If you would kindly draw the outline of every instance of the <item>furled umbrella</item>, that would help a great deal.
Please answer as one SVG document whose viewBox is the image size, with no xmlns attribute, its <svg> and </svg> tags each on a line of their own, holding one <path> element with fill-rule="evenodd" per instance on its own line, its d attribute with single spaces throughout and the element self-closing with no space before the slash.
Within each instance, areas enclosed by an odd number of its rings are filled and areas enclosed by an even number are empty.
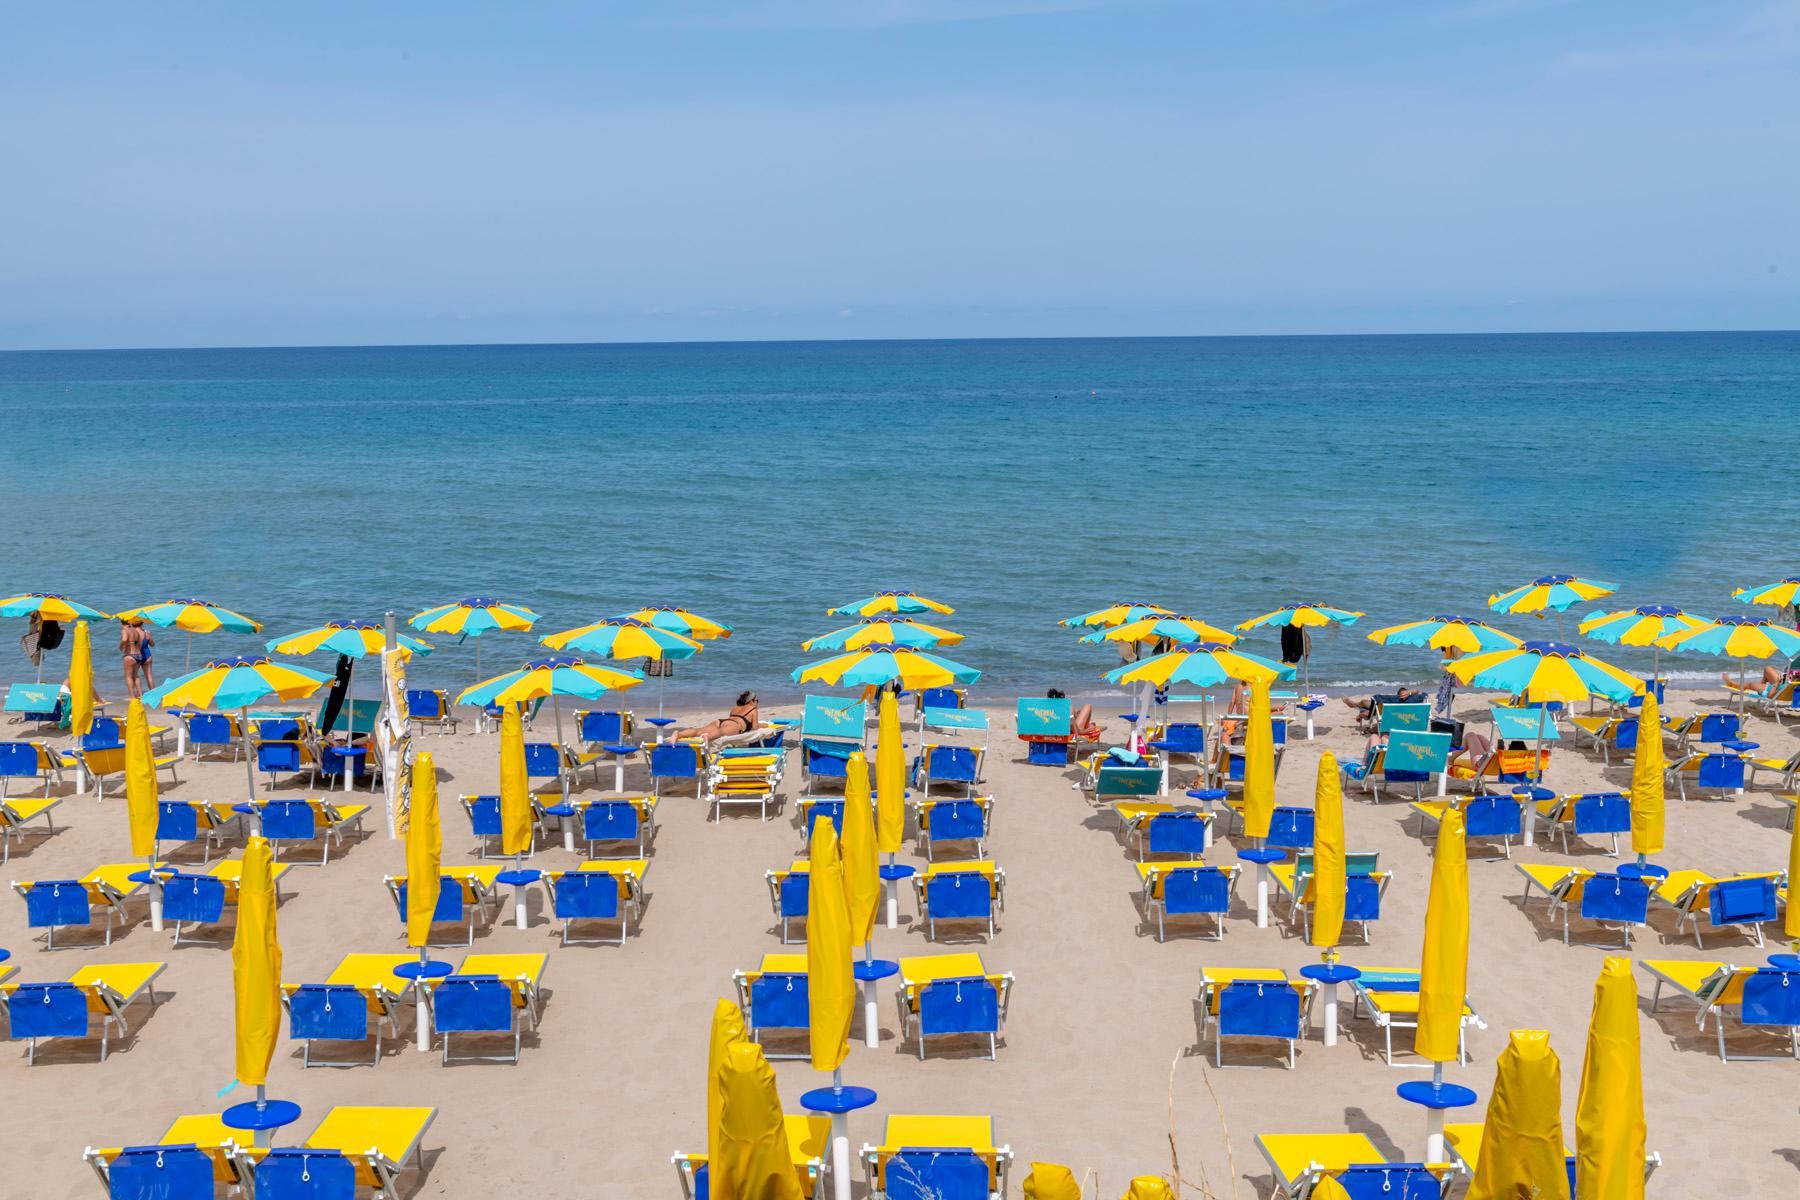
<svg viewBox="0 0 1800 1200">
<path fill-rule="evenodd" d="M 1443 1126 L 1445 1109 L 1473 1103 L 1475 1093 L 1443 1080 L 1443 1065 L 1448 1062 L 1460 1062 L 1462 1018 L 1466 1001 L 1470 927 L 1465 814 L 1453 805 L 1443 812 L 1436 838 L 1428 894 L 1418 991 L 1418 1014 L 1414 1037 L 1415 1052 L 1433 1064 L 1433 1078 L 1430 1084 L 1402 1084 L 1399 1093 L 1402 1098 L 1427 1107 L 1427 1161 L 1443 1161 Z"/>
<path fill-rule="evenodd" d="M 980 677 L 980 670 L 896 643 L 875 643 L 864 647 L 796 669 L 792 679 L 801 683 L 816 681 L 837 687 L 878 687 L 893 683 L 910 690 L 972 684 Z"/>
<path fill-rule="evenodd" d="M 733 1043 L 726 1050 L 717 1075 L 720 1095 L 719 1145 L 708 1165 L 709 1193 L 713 1200 L 802 1200 L 803 1193 L 793 1164 L 774 1073 L 760 1046 L 747 1040 Z"/>
<path fill-rule="evenodd" d="M 722 1140 L 721 1119 L 723 1100 L 721 1071 L 728 1052 L 734 1044 L 749 1042 L 740 1007 L 731 1000 L 720 998 L 716 1001 L 710 1029 L 706 1081 L 707 1143 L 708 1163 L 720 1162 Z"/>
<path fill-rule="evenodd" d="M 874 961 L 872 938 L 876 914 L 882 903 L 882 882 L 880 878 L 874 811 L 868 763 L 862 749 L 852 751 L 846 762 L 841 846 L 844 886 L 852 942 L 863 945 L 865 963 Z M 872 1049 L 879 1048 L 879 1026 L 875 977 L 871 975 L 862 980 L 865 1045 Z"/>
<path fill-rule="evenodd" d="M 1259 679 L 1252 682 L 1244 740 L 1243 829 L 1252 846 L 1238 851 L 1239 859 L 1257 865 L 1257 885 L 1256 923 L 1260 929 L 1268 926 L 1272 878 L 1270 870 L 1272 863 L 1285 858 L 1285 852 L 1265 845 L 1274 812 L 1274 747 L 1268 679 Z"/>
<path fill-rule="evenodd" d="M 428 609 L 414 615 L 408 622 L 411 627 L 426 633 L 458 636 L 459 641 L 475 638 L 475 674 L 478 679 L 481 673 L 481 636 L 494 630 L 529 632 L 540 616 L 536 612 L 524 606 L 489 597 L 469 597 L 455 602 Z"/>
<path fill-rule="evenodd" d="M 915 649 L 929 649 L 957 644 L 963 640 L 963 634 L 906 617 L 865 618 L 854 624 L 805 640 L 800 647 L 806 651 L 838 651 L 857 650 L 876 643 L 896 644 Z"/>
<path fill-rule="evenodd" d="M 91 655 L 90 631 L 87 620 L 80 620 L 75 623 L 68 680 L 70 695 L 70 730 L 78 738 L 88 735 L 93 728 L 96 704 Z"/>
<path fill-rule="evenodd" d="M 233 1120 L 252 1119 L 256 1145 L 268 1145 L 268 1133 L 259 1119 L 270 1105 L 266 1098 L 267 1073 L 280 1032 L 282 953 L 278 938 L 272 851 L 267 841 L 259 835 L 252 835 L 246 844 L 238 887 L 236 926 L 231 953 L 234 1006 L 235 1081 L 256 1087 L 256 1101 L 231 1108 L 222 1116 L 228 1127 L 245 1128 Z"/>
<path fill-rule="evenodd" d="M 876 848 L 886 856 L 889 867 L 886 892 L 886 922 L 889 929 L 897 925 L 897 872 L 893 867 L 904 836 L 906 762 L 899 717 L 897 696 L 893 688 L 884 688 L 878 706 L 878 735 L 875 768 L 876 803 Z"/>
<path fill-rule="evenodd" d="M 869 596 L 827 610 L 827 615 L 868 617 L 884 613 L 912 613 L 933 612 L 944 615 L 951 615 L 956 610 L 944 603 L 924 597 L 910 591 L 881 591 Z"/>
<path fill-rule="evenodd" d="M 255 801 L 255 756 L 251 747 L 249 705 L 270 699 L 289 701 L 306 698 L 331 681 L 331 676 L 259 656 L 242 656 L 213 660 L 199 670 L 166 683 L 142 697 L 147 707 L 180 707 L 239 712 L 239 730 L 243 743 L 250 802 Z"/>
<path fill-rule="evenodd" d="M 821 815 L 814 820 L 809 842 L 808 909 L 806 928 L 806 952 L 809 998 L 810 1061 L 815 1070 L 837 1073 L 847 1055 L 849 1034 L 855 1005 L 850 918 L 845 895 L 843 870 L 837 838 L 829 818 Z"/>
<path fill-rule="evenodd" d="M 1654 689 L 1646 689 L 1638 718 L 1639 732 L 1632 766 L 1630 802 L 1632 850 L 1637 854 L 1638 871 L 1643 874 L 1650 855 L 1662 852 L 1665 847 L 1665 758 L 1662 740 L 1659 707 Z"/>
<path fill-rule="evenodd" d="M 343 693 L 347 708 L 353 709 L 354 665 L 362 658 L 381 655 L 387 648 L 385 623 L 369 621 L 333 621 L 319 627 L 269 641 L 265 647 L 268 652 L 294 656 L 305 656 L 324 650 L 350 660 L 349 672 L 346 676 Z M 428 655 L 434 650 L 430 644 L 407 635 L 397 635 L 397 644 L 415 654 Z M 344 721 L 346 741 L 355 735 L 353 711 Z M 336 723 L 336 714 L 331 714 L 332 718 L 321 730 L 322 735 L 331 733 Z"/>
<path fill-rule="evenodd" d="M 1120 1200 L 1175 1200 L 1175 1194 L 1167 1180 L 1160 1176 L 1134 1176 Z"/>
<path fill-rule="evenodd" d="M 1421 620 L 1394 625 L 1372 631 L 1367 636 L 1370 641 L 1383 645 L 1395 645 L 1470 654 L 1519 646 L 1521 639 L 1495 628 L 1482 619 L 1445 614 L 1438 614 Z"/>
<path fill-rule="evenodd" d="M 1557 614 L 1559 637 L 1561 632 L 1562 613 L 1576 604 L 1595 600 L 1614 593 L 1618 584 L 1584 579 L 1568 574 L 1552 574 L 1540 577 L 1526 584 L 1490 596 L 1487 606 L 1494 611 L 1524 615 L 1552 611 Z"/>
<path fill-rule="evenodd" d="M 1747 681 L 1747 663 L 1750 658 L 1763 659 L 1774 657 L 1790 659 L 1800 655 L 1800 633 L 1763 618 L 1725 615 L 1710 623 L 1677 631 L 1660 639 L 1657 644 L 1664 649 L 1705 653 L 1739 659 L 1740 663 L 1740 678 L 1737 690 L 1739 712 L 1743 713 L 1747 693 L 1751 690 Z"/>
<path fill-rule="evenodd" d="M 1467 1200 L 1568 1200 L 1569 1192 L 1561 1117 L 1561 1080 L 1559 1059 L 1550 1045 L 1549 1031 L 1538 1029 L 1512 1030 L 1508 1046 L 1499 1057 L 1494 1086 L 1486 1111 L 1477 1166 L 1467 1193 Z"/>
<path fill-rule="evenodd" d="M 0 617 L 29 617 L 36 615 L 40 621 L 66 625 L 81 620 L 105 620 L 108 614 L 75 601 L 64 595 L 51 593 L 26 593 L 0 599 Z M 40 651 L 36 659 L 38 683 L 43 681 L 43 655 Z"/>
<path fill-rule="evenodd" d="M 1083 1200 L 1082 1188 L 1072 1172 L 1066 1165 L 1046 1162 L 1032 1162 L 1023 1186 L 1023 1194 L 1027 1200 Z"/>
<path fill-rule="evenodd" d="M 430 970 L 429 937 L 442 885 L 441 864 L 442 836 L 434 758 L 430 752 L 422 752 L 413 759 L 405 853 L 407 877 L 406 928 L 407 944 L 418 950 L 417 975 L 415 980 L 417 1045 L 421 1051 L 428 1051 L 430 1034 L 424 981 Z"/>
<path fill-rule="evenodd" d="M 156 874 L 157 866 L 158 786 L 147 716 L 141 700 L 132 698 L 127 713 L 124 739 L 125 783 L 131 854 L 145 859 L 151 900 L 152 930 L 161 931 L 163 927 L 163 910 L 160 881 Z"/>
<path fill-rule="evenodd" d="M 1352 626 L 1364 613 L 1340 609 L 1317 603 L 1293 603 L 1242 622 L 1237 627 L 1241 632 L 1261 627 L 1293 627 L 1301 629 L 1324 627 L 1332 625 Z M 1302 655 L 1303 687 L 1310 691 L 1310 650 Z"/>
<path fill-rule="evenodd" d="M 1328 750 L 1321 755 L 1315 783 L 1312 893 L 1314 898 L 1309 943 L 1324 951 L 1322 964 L 1302 968 L 1303 974 L 1318 981 L 1324 989 L 1324 1015 L 1323 1044 L 1335 1046 L 1339 1024 L 1338 985 L 1355 980 L 1361 972 L 1338 962 L 1337 949 L 1342 936 L 1348 886 L 1341 776 L 1336 758 Z"/>
<path fill-rule="evenodd" d="M 1647 1133 L 1644 1104 L 1638 995 L 1629 957 L 1608 956 L 1597 980 L 1577 1103 L 1575 1138 L 1576 1164 L 1576 1200 L 1643 1200 L 1645 1193 L 1645 1153 Z"/>
<path fill-rule="evenodd" d="M 114 615 L 121 620 L 140 618 L 161 628 L 177 628 L 187 633 L 183 673 L 191 670 L 193 634 L 223 632 L 246 634 L 259 632 L 263 627 L 260 623 L 238 612 L 196 598 L 166 600 L 123 610 Z"/>
<path fill-rule="evenodd" d="M 1785 908 L 1783 930 L 1785 935 L 1792 944 L 1792 961 L 1787 969 L 1800 969 L 1800 895 L 1796 891 L 1796 881 L 1800 881 L 1800 818 L 1790 824 L 1790 843 L 1787 875 L 1789 882 L 1789 898 Z"/>
<path fill-rule="evenodd" d="M 539 640 L 553 650 L 578 652 L 584 655 L 623 660 L 642 658 L 649 662 L 690 658 L 702 649 L 701 642 L 632 617 L 605 618 L 588 625 L 545 636 Z M 663 712 L 663 690 L 665 673 L 658 673 L 658 716 Z"/>
</svg>

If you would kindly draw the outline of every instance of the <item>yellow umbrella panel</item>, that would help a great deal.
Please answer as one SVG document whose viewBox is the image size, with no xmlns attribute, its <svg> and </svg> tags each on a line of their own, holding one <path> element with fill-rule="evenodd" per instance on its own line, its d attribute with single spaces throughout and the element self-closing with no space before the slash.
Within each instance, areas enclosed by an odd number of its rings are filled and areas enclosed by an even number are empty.
<svg viewBox="0 0 1800 1200">
<path fill-rule="evenodd" d="M 810 1058 L 815 1071 L 836 1071 L 847 1056 L 849 1035 L 855 1003 L 850 923 L 837 838 L 828 816 L 816 818 L 810 838 L 806 937 L 809 1008 Z"/>
<path fill-rule="evenodd" d="M 862 751 L 851 752 L 846 764 L 842 847 L 846 900 L 848 908 L 851 941 L 868 946 L 871 940 L 876 914 L 882 901 L 874 813 L 867 760 Z"/>
<path fill-rule="evenodd" d="M 1569 1196 L 1560 1109 L 1561 1100 L 1560 1065 L 1545 1030 L 1515 1030 L 1497 1065 L 1495 1084 L 1486 1112 L 1477 1167 L 1467 1194 L 1468 1200 L 1547 1200 Z"/>
<path fill-rule="evenodd" d="M 1274 809 L 1274 752 L 1269 681 L 1258 680 L 1252 683 L 1245 739 L 1244 792 L 1244 833 L 1252 839 L 1260 841 L 1268 836 Z"/>
<path fill-rule="evenodd" d="M 70 730 L 77 737 L 86 735 L 92 731 L 96 702 L 93 680 L 90 633 L 86 620 L 75 623 L 71 654 L 71 662 L 68 680 L 70 693 Z"/>
<path fill-rule="evenodd" d="M 1576 1200 L 1643 1200 L 1645 1192 L 1645 1156 L 1647 1133 L 1644 1105 L 1638 996 L 1629 958 L 1614 956 L 1606 958 L 1596 987 L 1577 1104 L 1576 1127 Z"/>
<path fill-rule="evenodd" d="M 158 820 L 158 788 L 147 716 L 142 702 L 135 698 L 130 701 L 125 730 L 125 759 L 126 793 L 132 855 L 154 861 Z"/>
<path fill-rule="evenodd" d="M 253 834 L 246 845 L 240 874 L 236 927 L 231 955 L 235 1019 L 235 1070 L 237 1083 L 257 1086 L 259 1103 L 280 1030 L 280 987 L 282 956 L 277 933 L 272 851 L 266 839 Z"/>
<path fill-rule="evenodd" d="M 1452 806 L 1444 811 L 1437 836 L 1429 888 L 1419 989 L 1419 1011 L 1414 1046 L 1420 1056 L 1438 1064 L 1459 1061 L 1461 1022 L 1465 1002 L 1469 933 L 1469 905 L 1464 813 Z"/>
</svg>

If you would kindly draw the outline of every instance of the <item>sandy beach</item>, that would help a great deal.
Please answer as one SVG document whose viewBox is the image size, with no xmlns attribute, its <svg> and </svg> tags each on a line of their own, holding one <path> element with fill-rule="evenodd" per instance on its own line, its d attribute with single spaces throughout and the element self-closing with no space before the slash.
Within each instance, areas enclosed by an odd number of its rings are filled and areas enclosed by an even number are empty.
<svg viewBox="0 0 1800 1200">
<path fill-rule="evenodd" d="M 998 936 L 977 946 L 988 966 L 1017 976 L 998 1062 L 936 1047 L 923 1063 L 900 1040 L 891 990 L 883 989 L 881 1049 L 852 1044 L 844 1079 L 876 1089 L 880 1101 L 852 1121 L 853 1144 L 877 1141 L 887 1113 L 987 1113 L 1016 1156 L 1011 1195 L 1035 1159 L 1096 1173 L 1087 1196 L 1116 1197 L 1134 1174 L 1169 1172 L 1171 1122 L 1188 1188 L 1224 1197 L 1268 1196 L 1273 1181 L 1252 1140 L 1257 1133 L 1362 1131 L 1392 1159 L 1422 1157 L 1423 1115 L 1394 1094 L 1396 1084 L 1426 1076 L 1400 1032 L 1396 1067 L 1382 1063 L 1380 1033 L 1368 1019 L 1347 1020 L 1345 1040 L 1326 1049 L 1314 1028 L 1291 1072 L 1274 1051 L 1233 1044 L 1222 1071 L 1200 1045 L 1197 1000 L 1202 965 L 1301 968 L 1319 957 L 1283 919 L 1255 928 L 1253 876 L 1246 871 L 1223 941 L 1153 936 L 1115 819 L 1076 790 L 1077 771 L 1026 765 L 1009 703 L 992 702 L 985 787 L 996 807 L 988 854 L 1006 870 L 1006 906 Z M 537 892 L 526 931 L 505 920 L 477 927 L 474 952 L 548 951 L 543 1020 L 516 1064 L 451 1065 L 412 1048 L 408 1018 L 376 1067 L 302 1069 L 299 1043 L 282 1040 L 269 1090 L 306 1110 L 281 1144 L 296 1144 L 332 1104 L 434 1105 L 439 1113 L 424 1142 L 424 1169 L 403 1178 L 402 1195 L 677 1196 L 671 1152 L 705 1150 L 703 1070 L 709 1014 L 737 970 L 780 948 L 763 875 L 802 850 L 793 807 L 800 771 L 790 762 L 782 810 L 767 822 L 735 815 L 711 824 L 691 795 L 672 793 L 662 802 L 642 927 L 624 946 L 563 946 Z M 14 1123 L 0 1197 L 95 1196 L 83 1146 L 153 1143 L 177 1114 L 216 1112 L 232 1072 L 229 925 L 178 947 L 150 929 L 142 899 L 109 948 L 95 931 L 49 953 L 11 891 L 0 904 L 0 945 L 13 950 L 14 981 L 50 981 L 91 963 L 166 960 L 154 1007 L 133 1006 L 129 1035 L 99 1064 L 97 1040 L 48 1042 L 29 1068 L 22 1041 L 0 1052 L 0 1091 Z M 1651 1195 L 1792 1195 L 1800 1150 L 1795 1062 L 1721 1062 L 1681 1000 L 1649 1014 L 1650 981 L 1639 971 L 1649 1147 L 1663 1156 Z M 1519 861 L 1610 866 L 1600 842 L 1575 841 L 1571 856 L 1544 837 L 1508 860 L 1477 842 L 1471 854 L 1470 998 L 1488 1026 L 1469 1035 L 1474 1062 L 1447 1073 L 1481 1097 L 1462 1117 L 1479 1121 L 1509 1029 L 1548 1028 L 1563 1065 L 1565 1135 L 1571 1137 L 1587 1020 L 1607 936 L 1576 920 L 1576 945 L 1565 946 L 1540 897 L 1522 907 Z M 321 981 L 347 951 L 404 952 L 403 928 L 381 879 L 405 869 L 401 842 L 386 840 L 377 792 L 364 839 L 284 878 L 279 925 L 287 982 Z M 1353 965 L 1417 968 L 1430 859 L 1404 799 L 1370 803 L 1358 787 L 1346 792 L 1347 848 L 1376 851 L 1394 879 L 1368 947 L 1349 941 L 1343 959 Z M 1785 811 L 1765 787 L 1731 799 L 1669 801 L 1667 865 L 1722 873 L 1786 868 Z M 32 833 L 5 870 L 10 880 L 69 878 L 128 856 L 124 800 L 64 790 L 54 837 Z M 497 736 L 463 732 L 414 738 L 440 767 L 446 866 L 475 861 L 475 842 L 455 796 L 497 790 Z M 1320 711 L 1318 737 L 1289 743 L 1277 778 L 1277 803 L 1310 804 L 1320 752 L 1359 758 L 1364 740 L 1335 701 Z M 1705 951 L 1657 907 L 1634 956 L 1761 963 L 1767 951 L 1735 933 L 1707 930 Z M 184 761 L 164 796 L 237 802 L 245 789 L 242 763 Z M 1563 792 L 1625 787 L 1629 770 L 1567 747 L 1555 751 L 1548 781 Z M 934 953 L 905 893 L 899 930 L 876 929 L 882 957 Z M 1752 718 L 1749 735 L 1773 758 L 1800 750 L 1800 731 Z M 825 1080 L 801 1061 L 775 1065 L 785 1107 Z M 1723 705 L 1717 690 L 1670 693 L 1671 714 Z M 564 868 L 580 861 L 553 839 L 533 865 Z M 1475 723 L 1489 697 L 1462 693 L 1456 713 Z M 1103 712 L 1109 741 L 1123 740 L 1125 723 Z M 1220 839 L 1211 860 L 1233 861 L 1230 839 Z M 435 956 L 459 962 L 466 950 L 446 945 Z M 645 785 L 642 765 L 632 766 L 626 788 Z M 171 857 L 199 861 L 197 844 Z"/>
</svg>

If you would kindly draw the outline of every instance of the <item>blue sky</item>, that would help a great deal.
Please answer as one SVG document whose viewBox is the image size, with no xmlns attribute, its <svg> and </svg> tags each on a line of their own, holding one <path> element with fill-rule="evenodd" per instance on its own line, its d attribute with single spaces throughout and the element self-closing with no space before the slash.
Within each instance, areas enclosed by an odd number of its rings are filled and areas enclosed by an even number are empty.
<svg viewBox="0 0 1800 1200">
<path fill-rule="evenodd" d="M 0 347 L 1668 328 L 1795 328 L 1800 316 L 1800 0 L 1445 0 L 671 0 L 512 5 L 440 2 L 10 5 L 0 56 Z"/>
</svg>

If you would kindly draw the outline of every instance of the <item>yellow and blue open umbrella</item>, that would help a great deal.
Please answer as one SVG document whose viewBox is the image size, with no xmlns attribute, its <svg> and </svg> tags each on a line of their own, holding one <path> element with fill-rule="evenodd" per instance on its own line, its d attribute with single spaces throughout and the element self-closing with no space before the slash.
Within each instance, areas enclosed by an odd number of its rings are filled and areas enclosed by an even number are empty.
<svg viewBox="0 0 1800 1200">
<path fill-rule="evenodd" d="M 25 593 L 0 600 L 0 617 L 24 617 L 36 613 L 43 620 L 67 623 L 80 619 L 107 619 L 108 614 L 72 600 L 65 595 L 49 593 Z"/>
<path fill-rule="evenodd" d="M 1650 645 L 1653 649 L 1653 678 L 1659 677 L 1661 639 L 1687 629 L 1694 629 L 1708 624 L 1707 619 L 1689 614 L 1677 607 L 1665 605 L 1642 605 L 1610 613 L 1596 611 L 1580 622 L 1578 630 L 1583 636 L 1611 644 L 1640 647 Z"/>
<path fill-rule="evenodd" d="M 591 624 L 544 636 L 539 641 L 554 650 L 567 650 L 614 659 L 685 659 L 701 651 L 700 643 L 681 634 L 666 630 L 635 617 L 606 618 Z"/>
<path fill-rule="evenodd" d="M 1624 702 L 1645 690 L 1643 682 L 1618 668 L 1582 652 L 1578 646 L 1558 641 L 1532 640 L 1518 646 L 1482 653 L 1448 664 L 1445 668 L 1463 684 L 1502 690 L 1531 702 L 1583 700 L 1596 693 L 1610 700 Z"/>
<path fill-rule="evenodd" d="M 1106 641 L 1151 642 L 1161 639 L 1176 643 L 1211 642 L 1229 646 L 1237 640 L 1236 636 L 1197 617 L 1167 613 L 1153 613 L 1112 627 L 1101 626 L 1079 639 L 1085 643 L 1100 643 Z"/>
<path fill-rule="evenodd" d="M 1322 627 L 1332 624 L 1352 625 L 1365 613 L 1339 609 L 1315 603 L 1297 603 L 1283 606 L 1273 611 L 1240 623 L 1236 628 L 1243 630 L 1266 626 Z"/>
<path fill-rule="evenodd" d="M 1732 593 L 1733 597 L 1746 604 L 1767 605 L 1783 607 L 1792 606 L 1800 601 L 1800 577 L 1788 577 L 1773 583 L 1736 589 Z"/>
<path fill-rule="evenodd" d="M 551 697 L 558 745 L 563 742 L 557 698 L 563 696 L 594 700 L 608 692 L 637 686 L 645 678 L 641 673 L 588 663 L 572 656 L 551 656 L 526 662 L 518 669 L 475 685 L 460 694 L 456 703 L 484 707 L 494 704 L 508 711 L 545 696 Z"/>
<path fill-rule="evenodd" d="M 255 757 L 250 748 L 248 709 L 251 704 L 270 699 L 289 701 L 309 697 L 333 677 L 261 656 L 242 656 L 213 660 L 199 670 L 172 680 L 143 695 L 145 706 L 239 710 L 249 788 L 248 799 L 255 800 Z"/>
<path fill-rule="evenodd" d="M 1168 652 L 1116 668 L 1106 673 L 1104 679 L 1114 683 L 1148 682 L 1160 688 L 1175 683 L 1187 683 L 1204 688 L 1218 686 L 1230 681 L 1252 683 L 1294 679 L 1296 672 L 1292 666 L 1273 662 L 1259 656 L 1237 651 L 1217 642 L 1199 642 L 1179 646 Z"/>
<path fill-rule="evenodd" d="M 1521 639 L 1497 629 L 1480 619 L 1444 614 L 1438 614 L 1422 620 L 1390 626 L 1373 631 L 1367 635 L 1370 641 L 1383 645 L 1397 645 L 1438 650 L 1454 650 L 1460 653 L 1468 654 L 1519 646 Z"/>
<path fill-rule="evenodd" d="M 323 649 L 355 660 L 380 654 L 386 649 L 384 624 L 371 621 L 333 621 L 316 628 L 269 641 L 266 645 L 267 652 L 296 656 L 308 655 Z M 430 644 L 407 635 L 396 635 L 398 644 L 418 655 L 429 655 L 433 648 Z"/>
<path fill-rule="evenodd" d="M 661 629 L 665 629 L 699 641 L 731 638 L 733 630 L 731 626 L 697 614 L 679 606 L 650 606 L 620 615 L 647 622 Z"/>
<path fill-rule="evenodd" d="M 1093 611 L 1061 620 L 1059 624 L 1066 627 L 1083 626 L 1115 627 L 1156 615 L 1174 615 L 1174 610 L 1153 602 L 1135 601 L 1122 601 Z"/>
<path fill-rule="evenodd" d="M 481 635 L 492 630 L 528 632 L 540 617 L 536 612 L 524 606 L 485 597 L 469 597 L 456 602 L 431 608 L 414 615 L 407 623 L 412 627 L 425 633 L 456 635 L 460 641 L 476 637 L 475 674 L 480 677 Z"/>
<path fill-rule="evenodd" d="M 189 598 L 168 600 L 123 610 L 114 615 L 121 620 L 141 618 L 159 627 L 180 629 L 187 633 L 187 651 L 183 671 L 190 669 L 193 634 L 218 632 L 249 633 L 259 632 L 262 627 L 260 623 L 238 612 L 198 599 Z"/>
<path fill-rule="evenodd" d="M 973 684 L 981 675 L 977 669 L 903 645 L 892 643 L 877 643 L 799 668 L 791 676 L 797 682 L 819 681 L 831 686 L 848 688 L 878 686 L 898 681 L 903 688 L 916 689 Z"/>
<path fill-rule="evenodd" d="M 1691 651 L 1735 658 L 1740 661 L 1740 677 L 1738 693 L 1740 712 L 1744 705 L 1747 687 L 1747 659 L 1778 657 L 1791 659 L 1800 655 L 1800 632 L 1761 618 L 1728 615 L 1702 625 L 1676 631 L 1658 640 L 1656 645 L 1674 651 Z"/>
<path fill-rule="evenodd" d="M 1488 606 L 1495 611 L 1517 614 L 1537 614 L 1541 617 L 1545 611 L 1555 611 L 1560 632 L 1563 612 L 1578 603 L 1599 599 L 1616 591 L 1617 584 L 1582 579 L 1569 574 L 1554 574 L 1540 577 L 1527 584 L 1490 596 Z"/>
<path fill-rule="evenodd" d="M 870 618 L 807 640 L 800 645 L 803 650 L 839 651 L 861 649 L 877 643 L 896 644 L 915 649 L 929 649 L 957 644 L 963 640 L 963 634 L 908 618 Z"/>
<path fill-rule="evenodd" d="M 920 613 L 928 611 L 948 615 L 955 611 L 952 607 L 909 591 L 882 591 L 861 599 L 827 610 L 827 615 L 870 617 L 885 613 Z"/>
</svg>

